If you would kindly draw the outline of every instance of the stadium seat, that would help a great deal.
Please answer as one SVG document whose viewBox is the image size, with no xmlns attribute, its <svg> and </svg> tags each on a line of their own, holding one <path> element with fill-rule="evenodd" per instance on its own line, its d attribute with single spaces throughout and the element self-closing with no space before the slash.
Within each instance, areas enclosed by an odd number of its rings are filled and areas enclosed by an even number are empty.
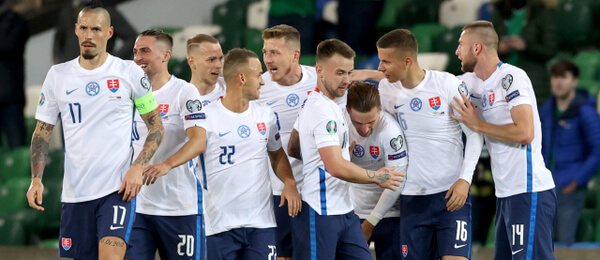
<svg viewBox="0 0 600 260">
<path fill-rule="evenodd" d="M 25 120 L 25 125 L 26 133 L 25 138 L 26 144 L 28 147 L 31 143 L 31 140 L 37 124 L 37 120 L 33 117 L 26 117 Z"/>
<path fill-rule="evenodd" d="M 558 6 L 555 12 L 555 17 L 557 33 L 559 44 L 559 49 L 573 51 L 577 50 L 577 48 L 587 42 L 589 36 L 592 31 L 593 23 L 592 13 L 586 1 L 574 0 L 564 0 Z"/>
<path fill-rule="evenodd" d="M 478 13 L 478 20 L 483 20 L 490 21 L 491 19 L 492 14 L 493 10 L 493 6 L 491 3 L 487 2 L 486 2 L 481 5 L 481 6 Z"/>
<path fill-rule="evenodd" d="M 315 55 L 301 55 L 299 59 L 299 63 L 303 65 L 312 66 L 316 65 L 315 64 L 315 59 L 316 59 Z"/>
<path fill-rule="evenodd" d="M 446 70 L 448 64 L 450 59 L 449 55 L 446 53 L 442 53 L 431 52 L 427 53 L 419 53 L 417 58 L 419 64 L 421 68 L 431 70 L 437 70 L 442 71 Z"/>
<path fill-rule="evenodd" d="M 338 7 L 338 1 L 329 1 L 324 5 L 322 16 L 323 20 L 335 25 L 339 21 L 337 9 Z"/>
<path fill-rule="evenodd" d="M 249 29 L 262 30 L 268 27 L 268 16 L 270 5 L 270 0 L 261 0 L 261 1 L 250 4 L 247 11 L 247 17 L 246 24 Z"/>
<path fill-rule="evenodd" d="M 220 41 L 224 54 L 231 49 L 242 46 L 245 33 L 246 23 L 246 14 L 248 6 L 257 1 L 253 0 L 230 0 L 225 3 L 215 6 L 212 13 L 213 17 L 213 24 L 220 25 L 221 27 L 221 33 L 214 36 Z"/>
<path fill-rule="evenodd" d="M 43 214 L 39 214 L 35 222 L 36 224 L 37 230 L 45 230 L 50 229 L 57 230 L 60 226 L 61 211 L 62 205 L 61 201 L 62 185 L 62 181 L 58 180 L 45 180 L 44 183 L 43 201 L 42 206 L 45 210 Z"/>
<path fill-rule="evenodd" d="M 245 39 L 245 48 L 250 50 L 256 53 L 261 61 L 262 61 L 262 50 L 263 44 L 262 35 L 262 31 L 258 30 L 248 29 L 246 30 Z"/>
<path fill-rule="evenodd" d="M 419 53 L 424 52 L 422 53 L 433 52 L 434 50 L 434 40 L 436 36 L 445 31 L 446 28 L 442 25 L 437 23 L 429 23 L 425 24 L 418 24 L 412 27 L 411 30 L 415 37 L 418 43 L 418 49 Z"/>
<path fill-rule="evenodd" d="M 168 68 L 169 72 L 176 76 L 178 78 L 189 82 L 191 78 L 191 71 L 187 63 L 187 59 L 176 59 L 172 58 L 169 62 L 168 64 Z"/>
<path fill-rule="evenodd" d="M 439 22 L 448 28 L 452 28 L 461 25 L 465 25 L 476 20 L 477 20 L 478 12 L 481 5 L 475 3 L 479 1 L 467 0 L 452 0 L 442 2 L 439 8 Z"/>
<path fill-rule="evenodd" d="M 596 211 L 589 209 L 583 209 L 581 212 L 576 239 L 577 242 L 589 242 L 594 241 L 595 237 L 595 227 L 597 220 Z"/>
<path fill-rule="evenodd" d="M 64 150 L 52 150 L 48 152 L 48 159 L 44 169 L 44 173 L 43 178 L 44 182 L 51 180 L 57 180 L 62 181 L 64 174 Z"/>
<path fill-rule="evenodd" d="M 28 244 L 33 233 L 32 225 L 35 218 L 39 213 L 38 211 L 31 209 L 25 209 L 9 214 L 0 214 L 0 245 L 22 246 Z"/>
<path fill-rule="evenodd" d="M 46 248 L 59 249 L 59 244 L 58 239 L 54 238 L 52 239 L 46 239 L 40 242 L 39 247 L 42 248 Z"/>
<path fill-rule="evenodd" d="M 0 157 L 0 179 L 6 180 L 16 178 L 31 178 L 31 164 L 30 156 L 31 158 L 30 147 L 23 146 L 15 149 L 4 153 Z"/>
<path fill-rule="evenodd" d="M 461 67 L 461 62 L 455 54 L 456 49 L 458 45 L 458 40 L 462 31 L 462 27 L 458 26 L 447 30 L 436 36 L 434 41 L 435 45 L 435 52 L 440 52 L 447 53 L 450 59 L 447 68 L 446 66 L 446 71 L 458 75 L 462 74 Z"/>
<path fill-rule="evenodd" d="M 376 29 L 377 27 L 378 32 L 383 33 L 382 34 L 387 32 L 398 27 L 396 23 L 396 18 L 406 4 L 415 0 L 385 0 L 383 9 L 379 19 L 376 24 Z"/>
<path fill-rule="evenodd" d="M 4 184 L 0 186 L 0 214 L 6 214 L 20 210 L 28 207 L 28 203 L 25 195 L 27 192 L 31 182 L 31 180 L 28 176 L 27 178 L 14 178 L 7 180 Z"/>
<path fill-rule="evenodd" d="M 600 81 L 596 80 L 579 80 L 579 83 L 578 88 L 582 88 L 586 89 L 590 93 L 592 97 L 597 97 L 598 93 L 600 90 Z"/>
<path fill-rule="evenodd" d="M 600 51 L 581 51 L 574 57 L 572 61 L 578 66 L 580 72 L 579 77 L 580 80 L 598 80 L 598 72 L 600 68 Z"/>
<path fill-rule="evenodd" d="M 436 23 L 440 20 L 438 19 L 439 15 L 438 12 L 440 5 L 444 0 L 430 0 L 426 1 L 418 0 L 407 2 L 407 4 L 397 13 L 396 22 L 396 26 L 404 28 L 408 28 L 421 23 Z"/>
</svg>

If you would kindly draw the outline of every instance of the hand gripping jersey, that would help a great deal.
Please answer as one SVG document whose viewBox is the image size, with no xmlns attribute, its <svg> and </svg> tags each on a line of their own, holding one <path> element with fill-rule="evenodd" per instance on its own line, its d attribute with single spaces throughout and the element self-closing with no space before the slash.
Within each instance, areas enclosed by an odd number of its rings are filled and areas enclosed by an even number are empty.
<svg viewBox="0 0 600 260">
<path fill-rule="evenodd" d="M 348 182 L 334 177 L 328 173 L 317 149 L 329 146 L 339 146 L 342 152 L 343 158 L 349 161 L 350 159 L 349 152 L 348 127 L 340 107 L 333 101 L 319 92 L 312 92 L 309 96 L 305 104 L 300 113 L 298 120 L 298 128 L 301 150 L 303 161 L 303 170 L 304 180 L 301 187 L 301 193 L 303 201 L 307 202 L 319 215 L 340 215 L 345 214 L 353 210 L 348 191 Z"/>
<path fill-rule="evenodd" d="M 407 165 L 408 161 L 405 138 L 403 132 L 398 124 L 392 116 L 385 112 L 381 111 L 377 125 L 373 128 L 373 132 L 367 137 L 360 136 L 352 124 L 351 119 L 347 112 L 345 113 L 346 119 L 349 125 L 350 138 L 350 142 L 356 142 L 351 155 L 351 161 L 362 168 L 375 171 L 385 166 L 390 167 L 396 167 L 400 168 Z M 350 183 L 350 196 L 355 209 L 355 213 L 362 219 L 366 219 L 376 206 L 385 189 L 375 184 L 362 184 Z M 382 217 L 400 217 L 400 207 L 398 199 L 392 208 Z"/>
<path fill-rule="evenodd" d="M 530 80 L 523 70 L 508 64 L 500 63 L 495 72 L 485 82 L 476 77 L 475 73 L 467 73 L 462 76 L 463 80 L 471 90 L 471 98 L 478 110 L 481 120 L 496 125 L 503 125 L 513 123 L 510 110 L 519 105 L 525 104 L 530 105 L 533 111 L 534 138 L 530 145 L 524 145 L 517 143 L 508 143 L 485 137 L 487 148 L 490 154 L 492 170 L 496 191 L 496 196 L 501 198 L 527 192 L 536 192 L 548 190 L 554 188 L 554 184 L 551 173 L 546 167 L 541 152 L 541 126 L 534 91 Z"/>
<path fill-rule="evenodd" d="M 157 102 L 165 133 L 161 144 L 152 158 L 148 165 L 160 163 L 176 153 L 188 140 L 186 133 L 187 129 L 195 126 L 203 114 L 202 105 L 198 91 L 194 86 L 173 76 L 166 84 L 154 93 Z M 197 214 L 201 208 L 201 187 L 193 171 L 186 163 L 172 169 L 168 174 L 161 177 L 153 184 L 143 187 L 137 197 L 136 212 L 150 215 L 167 216 L 179 216 Z M 134 159 L 141 153 L 148 130 L 140 114 L 136 113 L 134 120 L 134 132 L 133 137 Z"/>
<path fill-rule="evenodd" d="M 65 170 L 61 202 L 72 203 L 88 201 L 103 197 L 118 190 L 122 184 L 122 180 L 131 163 L 132 155 L 131 143 L 134 100 L 151 95 L 151 84 L 141 68 L 132 61 L 125 61 L 108 54 L 106 61 L 96 69 L 88 70 L 81 67 L 77 58 L 68 62 L 52 66 L 43 84 L 42 91 L 36 114 L 36 119 L 50 124 L 55 125 L 60 113 L 65 142 Z M 141 110 L 152 110 L 156 107 L 156 102 L 143 108 L 137 106 Z"/>
<path fill-rule="evenodd" d="M 391 83 L 386 79 L 381 81 L 379 87 L 381 102 L 384 110 L 394 115 L 404 131 L 407 143 L 410 161 L 408 167 L 405 185 L 402 195 L 427 195 L 447 191 L 460 178 L 471 183 L 472 176 L 482 148 L 482 137 L 448 116 L 452 110 L 450 104 L 455 96 L 460 96 L 458 91 L 467 91 L 464 83 L 457 79 L 454 75 L 444 72 L 425 70 L 425 76 L 422 82 L 412 89 L 403 88 L 400 82 Z M 467 135 L 467 145 L 463 159 L 463 150 L 462 131 Z"/>
<path fill-rule="evenodd" d="M 204 154 L 205 171 L 204 196 L 204 212 L 206 223 L 206 235 L 208 236 L 237 228 L 263 228 L 276 227 L 273 210 L 273 200 L 268 168 L 268 151 L 275 151 L 281 148 L 280 136 L 278 132 L 276 117 L 269 107 L 249 101 L 249 108 L 241 113 L 235 113 L 224 107 L 220 99 L 214 103 L 204 108 L 205 116 L 201 122 L 201 127 L 206 129 L 207 148 Z"/>
<path fill-rule="evenodd" d="M 282 86 L 271 80 L 270 72 L 266 72 L 262 75 L 265 85 L 260 88 L 260 97 L 257 102 L 270 106 L 278 119 L 280 129 L 281 141 L 287 155 L 287 147 L 293 126 L 302 105 L 308 96 L 314 89 L 317 83 L 317 76 L 315 68 L 307 66 L 301 65 L 302 71 L 302 79 L 297 83 L 290 86 Z M 303 178 L 302 169 L 302 161 L 296 159 L 288 156 L 288 159 L 292 168 L 297 187 L 301 187 Z M 274 173 L 271 167 L 269 168 L 274 195 L 281 195 L 284 185 Z"/>
</svg>

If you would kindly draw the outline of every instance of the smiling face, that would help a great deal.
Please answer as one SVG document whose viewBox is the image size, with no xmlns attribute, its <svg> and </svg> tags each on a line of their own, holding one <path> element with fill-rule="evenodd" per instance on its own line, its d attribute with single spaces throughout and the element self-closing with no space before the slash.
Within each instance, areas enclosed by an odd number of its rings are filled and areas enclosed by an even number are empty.
<svg viewBox="0 0 600 260">
<path fill-rule="evenodd" d="M 151 76 L 159 72 L 163 67 L 163 63 L 168 61 L 165 55 L 167 48 L 153 36 L 140 36 L 136 41 L 134 47 L 133 54 L 134 52 L 134 61 L 143 69 L 145 73 Z"/>
<path fill-rule="evenodd" d="M 75 27 L 75 33 L 78 38 L 81 57 L 88 60 L 93 59 L 101 54 L 106 53 L 106 49 L 107 41 L 113 36 L 113 27 L 109 25 L 109 22 L 106 18 L 103 13 L 99 12 L 98 13 L 92 12 L 81 12 L 78 18 L 78 21 Z"/>
<path fill-rule="evenodd" d="M 319 79 L 322 83 L 324 87 L 323 94 L 331 98 L 343 97 L 351 82 L 350 77 L 354 69 L 354 60 L 352 59 L 346 58 L 336 53 L 331 57 L 319 62 L 316 69 L 318 74 Z"/>
<path fill-rule="evenodd" d="M 213 85 L 217 83 L 217 78 L 221 75 L 223 66 L 223 60 L 224 56 L 220 44 L 207 42 L 198 43 L 199 47 L 189 52 L 188 63 L 191 69 L 193 75 L 198 75 L 201 80 L 208 85 Z"/>
</svg>

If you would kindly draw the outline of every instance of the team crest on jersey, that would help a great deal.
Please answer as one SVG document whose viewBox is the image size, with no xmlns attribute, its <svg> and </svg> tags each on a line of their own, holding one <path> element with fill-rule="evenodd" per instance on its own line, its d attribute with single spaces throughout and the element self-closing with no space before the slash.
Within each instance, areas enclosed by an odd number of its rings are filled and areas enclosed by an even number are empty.
<svg viewBox="0 0 600 260">
<path fill-rule="evenodd" d="M 111 92 L 116 93 L 119 89 L 119 80 L 117 79 L 113 79 L 111 80 L 107 80 L 107 84 L 108 88 Z"/>
<path fill-rule="evenodd" d="M 327 132 L 331 134 L 335 134 L 337 131 L 337 123 L 334 121 L 332 120 L 327 123 L 326 128 Z"/>
<path fill-rule="evenodd" d="M 100 89 L 100 87 L 98 83 L 94 82 L 91 82 L 86 85 L 86 93 L 90 96 L 95 96 L 99 93 Z"/>
<path fill-rule="evenodd" d="M 45 102 L 45 96 L 43 92 L 42 91 L 40 99 L 38 103 L 38 107 L 39 106 L 41 107 Z"/>
<path fill-rule="evenodd" d="M 260 122 L 262 123 L 257 123 L 257 127 L 259 132 L 261 135 L 265 135 L 266 133 L 266 127 L 264 122 Z"/>
<path fill-rule="evenodd" d="M 286 101 L 289 107 L 296 107 L 299 103 L 299 96 L 297 94 L 293 93 L 292 93 L 287 96 Z"/>
<path fill-rule="evenodd" d="M 147 75 L 148 74 L 144 74 L 144 76 L 140 79 L 140 83 L 143 88 L 147 90 L 149 90 L 151 86 L 150 81 Z"/>
<path fill-rule="evenodd" d="M 239 136 L 242 138 L 246 138 L 249 137 L 251 132 L 249 127 L 245 125 L 240 125 L 242 126 L 239 126 L 237 131 Z"/>
<path fill-rule="evenodd" d="M 406 257 L 408 253 L 407 245 L 402 245 L 402 251 L 403 257 Z"/>
<path fill-rule="evenodd" d="M 495 93 L 493 93 L 489 95 L 489 103 L 490 107 L 493 106 L 493 105 L 495 101 Z"/>
<path fill-rule="evenodd" d="M 361 158 L 363 157 L 365 152 L 364 147 L 358 144 L 356 144 L 353 150 L 353 155 L 357 158 Z"/>
<path fill-rule="evenodd" d="M 380 152 L 380 150 L 378 146 L 370 146 L 370 155 L 375 159 L 379 158 Z"/>
<path fill-rule="evenodd" d="M 397 135 L 399 136 L 390 140 L 390 144 L 393 150 L 394 149 L 396 151 L 400 150 L 403 146 L 403 139 L 401 135 Z"/>
<path fill-rule="evenodd" d="M 460 94 L 464 94 L 468 97 L 469 96 L 467 87 L 464 81 L 458 86 L 458 91 Z"/>
<path fill-rule="evenodd" d="M 484 109 L 487 105 L 488 104 L 487 95 L 483 94 L 482 97 L 482 106 Z"/>
<path fill-rule="evenodd" d="M 416 112 L 420 110 L 422 107 L 422 101 L 418 98 L 413 98 L 410 103 L 410 106 L 412 110 Z"/>
<path fill-rule="evenodd" d="M 437 110 L 440 108 L 441 104 L 441 102 L 439 96 L 438 97 L 430 98 L 429 100 L 429 104 L 432 109 Z"/>
<path fill-rule="evenodd" d="M 62 246 L 64 250 L 68 251 L 72 246 L 72 239 L 70 238 L 61 238 L 61 246 Z"/>
<path fill-rule="evenodd" d="M 198 112 L 201 111 L 202 107 L 202 102 L 201 102 L 198 100 L 188 100 L 186 103 L 186 107 L 189 112 L 192 113 Z"/>
<path fill-rule="evenodd" d="M 169 104 L 159 104 L 158 109 L 159 107 L 160 116 L 163 117 L 167 115 L 169 108 Z"/>
<path fill-rule="evenodd" d="M 513 76 L 511 74 L 507 74 L 502 80 L 502 88 L 506 90 L 507 90 L 511 87 L 513 80 Z"/>
</svg>

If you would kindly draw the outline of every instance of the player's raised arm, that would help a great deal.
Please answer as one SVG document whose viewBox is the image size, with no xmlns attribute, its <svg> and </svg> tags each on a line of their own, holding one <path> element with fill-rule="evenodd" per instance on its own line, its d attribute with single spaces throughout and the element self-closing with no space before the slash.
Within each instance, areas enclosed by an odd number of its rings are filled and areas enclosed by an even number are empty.
<svg viewBox="0 0 600 260">
<path fill-rule="evenodd" d="M 32 182 L 26 195 L 30 207 L 40 211 L 44 211 L 44 208 L 40 206 L 42 204 L 44 187 L 42 183 L 42 177 L 47 158 L 50 140 L 54 125 L 49 124 L 42 121 L 38 121 L 32 137 L 31 146 L 31 156 L 32 178 Z"/>
</svg>

